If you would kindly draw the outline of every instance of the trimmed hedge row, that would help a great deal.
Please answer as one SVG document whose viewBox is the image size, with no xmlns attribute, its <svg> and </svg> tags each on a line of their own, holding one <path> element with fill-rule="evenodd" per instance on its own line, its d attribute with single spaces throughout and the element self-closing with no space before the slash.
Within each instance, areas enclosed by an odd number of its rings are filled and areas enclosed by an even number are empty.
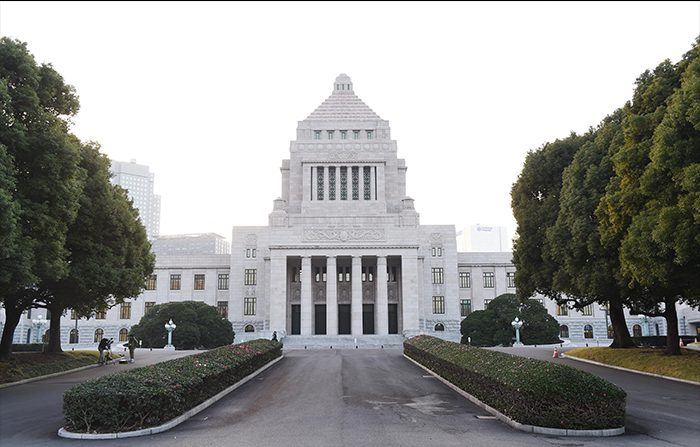
<svg viewBox="0 0 700 447">
<path fill-rule="evenodd" d="M 63 410 L 67 422 L 66 429 L 73 432 L 101 433 L 122 432 L 157 426 L 179 416 L 247 376 L 281 355 L 282 343 L 260 339 L 236 345 L 228 345 L 202 353 L 102 377 L 73 387 L 65 392 Z"/>
<path fill-rule="evenodd" d="M 433 371 L 473 396 L 519 423 L 544 427 L 575 430 L 594 430 L 623 427 L 625 418 L 625 403 L 626 393 L 618 387 L 596 376 L 571 367 L 468 346 L 422 335 L 404 341 L 404 354 Z"/>
</svg>

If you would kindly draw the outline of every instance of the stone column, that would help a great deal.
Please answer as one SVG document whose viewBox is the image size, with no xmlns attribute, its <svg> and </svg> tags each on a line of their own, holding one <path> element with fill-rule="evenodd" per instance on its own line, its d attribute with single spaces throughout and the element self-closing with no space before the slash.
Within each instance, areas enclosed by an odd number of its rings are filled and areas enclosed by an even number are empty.
<svg viewBox="0 0 700 447">
<path fill-rule="evenodd" d="M 376 181 L 375 183 L 376 175 L 376 166 L 371 166 L 370 169 L 370 200 L 374 201 L 375 199 L 376 201 Z"/>
<path fill-rule="evenodd" d="M 325 166 L 323 167 L 324 171 L 324 182 L 323 186 L 324 192 L 324 200 L 330 200 L 329 180 L 330 174 L 330 168 L 329 166 Z"/>
<path fill-rule="evenodd" d="M 375 277 L 376 285 L 376 330 L 377 335 L 388 335 L 388 302 L 387 279 L 387 260 L 386 256 L 377 256 L 377 269 Z"/>
<path fill-rule="evenodd" d="M 272 255 L 270 261 L 270 331 L 277 331 L 279 337 L 286 333 L 287 288 L 287 260 L 286 256 L 276 255 Z"/>
<path fill-rule="evenodd" d="M 402 302 L 402 307 L 403 331 L 405 336 L 413 336 L 417 334 L 419 330 L 419 302 L 420 296 L 418 278 L 418 265 L 417 252 L 410 255 L 403 255 L 401 258 L 401 266 L 402 294 L 401 298 Z"/>
<path fill-rule="evenodd" d="M 317 167 L 313 166 L 309 169 L 311 169 L 311 187 L 310 191 L 311 195 L 311 200 L 313 201 L 317 200 Z"/>
<path fill-rule="evenodd" d="M 365 190 L 364 177 L 364 166 L 360 166 L 358 167 L 359 173 L 359 200 L 364 201 L 365 199 L 364 200 L 365 195 L 364 194 Z"/>
<path fill-rule="evenodd" d="M 326 330 L 327 335 L 338 335 L 338 315 L 337 292 L 337 265 L 335 256 L 329 256 L 327 259 L 327 271 L 326 294 L 326 308 L 327 316 Z"/>
<path fill-rule="evenodd" d="M 362 319 L 363 314 L 362 303 L 362 291 L 361 270 L 362 256 L 352 256 L 352 267 L 351 278 L 352 290 L 351 313 L 351 331 L 352 335 L 362 335 L 363 330 Z"/>
<path fill-rule="evenodd" d="M 307 336 L 312 335 L 312 278 L 313 274 L 311 266 L 311 256 L 302 256 L 301 289 L 301 335 Z"/>
</svg>

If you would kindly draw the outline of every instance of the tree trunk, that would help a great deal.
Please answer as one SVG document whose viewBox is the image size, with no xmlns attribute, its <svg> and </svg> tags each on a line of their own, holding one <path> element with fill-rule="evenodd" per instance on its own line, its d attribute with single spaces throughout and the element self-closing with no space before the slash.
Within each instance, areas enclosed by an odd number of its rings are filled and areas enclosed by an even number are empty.
<svg viewBox="0 0 700 447">
<path fill-rule="evenodd" d="M 630 335 L 629 330 L 626 324 L 622 303 L 618 300 L 610 300 L 609 305 L 609 314 L 614 334 L 614 338 L 610 347 L 615 348 L 634 348 L 636 346 Z"/>
<path fill-rule="evenodd" d="M 61 334 L 60 321 L 63 314 L 63 310 L 57 306 L 51 306 L 46 308 L 50 311 L 49 343 L 48 346 L 48 353 L 59 353 L 63 352 L 61 346 Z"/>
<path fill-rule="evenodd" d="M 8 360 L 12 353 L 12 344 L 15 331 L 21 317 L 22 311 L 17 309 L 12 306 L 5 307 L 5 323 L 0 344 L 0 360 Z"/>
<path fill-rule="evenodd" d="M 669 355 L 681 355 L 681 351 L 679 343 L 678 319 L 675 305 L 676 303 L 676 298 L 665 298 L 665 308 L 664 317 L 666 318 L 667 326 L 667 340 L 666 353 Z"/>
</svg>

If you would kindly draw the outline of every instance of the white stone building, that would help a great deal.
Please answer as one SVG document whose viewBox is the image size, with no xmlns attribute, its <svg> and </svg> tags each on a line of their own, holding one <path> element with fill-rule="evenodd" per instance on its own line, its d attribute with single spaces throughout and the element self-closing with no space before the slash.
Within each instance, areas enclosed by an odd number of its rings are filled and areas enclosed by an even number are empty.
<svg viewBox="0 0 700 447">
<path fill-rule="evenodd" d="M 267 226 L 233 228 L 230 255 L 218 253 L 214 247 L 201 254 L 158 253 L 154 272 L 141 295 L 92 318 L 76 321 L 68 315 L 62 320 L 62 343 L 64 348 L 94 346 L 102 335 L 125 341 L 129 330 L 154 304 L 190 300 L 211 304 L 233 323 L 237 341 L 270 336 L 273 330 L 288 343 L 296 341 L 358 339 L 362 342 L 390 340 L 426 333 L 457 341 L 460 337 L 460 321 L 473 310 L 483 310 L 491 300 L 504 293 L 516 293 L 511 252 L 458 252 L 454 225 L 421 225 L 412 199 L 407 195 L 407 164 L 398 156 L 397 143 L 391 139 L 390 126 L 356 96 L 350 78 L 341 74 L 334 83 L 332 94 L 304 120 L 298 123 L 296 139 L 290 142 L 290 158 L 281 162 L 282 195 L 274 201 Z M 540 297 L 535 297 L 560 321 L 562 338 L 577 344 L 608 345 L 608 316 L 597 304 L 577 312 Z M 627 323 L 633 335 L 665 335 L 665 319 L 648 319 L 627 315 Z M 700 312 L 679 305 L 680 334 L 700 333 Z M 38 338 L 36 321 L 37 309 L 22 319 L 15 335 L 16 343 Z"/>
</svg>

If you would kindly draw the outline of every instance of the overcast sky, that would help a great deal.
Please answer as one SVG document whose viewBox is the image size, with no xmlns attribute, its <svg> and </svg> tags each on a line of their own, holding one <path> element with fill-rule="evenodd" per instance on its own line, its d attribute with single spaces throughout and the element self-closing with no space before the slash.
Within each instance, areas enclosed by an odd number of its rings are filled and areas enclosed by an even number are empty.
<svg viewBox="0 0 700 447">
<path fill-rule="evenodd" d="M 162 196 L 161 234 L 216 232 L 230 240 L 232 225 L 266 225 L 273 199 L 281 195 L 279 166 L 289 155 L 289 142 L 295 138 L 295 127 L 331 94 L 334 78 L 343 72 L 351 76 L 356 94 L 383 119 L 389 120 L 400 157 L 407 162 L 407 194 L 413 198 L 423 224 L 453 224 L 459 229 L 476 223 L 507 227 L 511 237 L 516 227 L 510 206 L 510 192 L 528 151 L 573 132 L 584 132 L 631 98 L 636 77 L 667 58 L 676 63 L 700 34 L 700 2 L 542 3 L 362 3 L 10 2 L 0 1 L 0 34 L 24 41 L 39 63 L 50 63 L 77 91 L 82 105 L 72 130 L 83 140 L 97 140 L 110 159 L 147 164 L 155 175 L 155 191 Z"/>
</svg>

